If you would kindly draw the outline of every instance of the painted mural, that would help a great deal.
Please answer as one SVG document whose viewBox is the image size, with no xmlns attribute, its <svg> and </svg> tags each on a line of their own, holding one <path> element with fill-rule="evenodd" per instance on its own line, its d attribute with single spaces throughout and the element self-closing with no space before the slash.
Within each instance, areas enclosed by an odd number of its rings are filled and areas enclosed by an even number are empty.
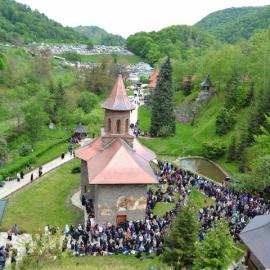
<svg viewBox="0 0 270 270">
<path fill-rule="evenodd" d="M 132 197 L 120 196 L 117 201 L 117 207 L 118 211 L 135 210 L 142 210 L 146 209 L 147 199 L 144 197 L 136 198 Z"/>
</svg>

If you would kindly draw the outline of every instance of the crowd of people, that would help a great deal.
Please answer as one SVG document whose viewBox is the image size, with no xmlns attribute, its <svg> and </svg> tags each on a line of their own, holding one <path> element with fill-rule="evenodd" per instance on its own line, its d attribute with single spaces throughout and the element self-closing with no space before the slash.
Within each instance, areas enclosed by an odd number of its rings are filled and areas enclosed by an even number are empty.
<svg viewBox="0 0 270 270">
<path fill-rule="evenodd" d="M 202 192 L 209 197 L 215 199 L 215 204 L 200 209 L 199 214 L 199 219 L 202 224 L 202 229 L 205 231 L 212 226 L 214 221 L 224 218 L 228 220 L 231 235 L 237 240 L 239 240 L 239 234 L 243 229 L 247 225 L 251 219 L 258 215 L 270 214 L 270 202 L 262 198 L 257 197 L 253 196 L 249 193 L 242 193 L 235 190 L 225 185 L 220 185 L 211 181 L 209 181 L 197 176 L 196 177 L 190 176 L 189 179 L 190 184 L 198 190 Z"/>
<path fill-rule="evenodd" d="M 201 229 L 197 239 L 203 240 L 206 231 L 214 225 L 214 221 L 224 218 L 228 219 L 231 235 L 237 240 L 240 232 L 246 225 L 250 219 L 257 215 L 270 213 L 270 203 L 264 199 L 255 197 L 248 193 L 240 193 L 227 186 L 216 183 L 178 168 L 168 162 L 158 162 L 159 170 L 157 173 L 158 183 L 158 188 L 149 188 L 148 193 L 146 212 L 144 220 L 130 221 L 117 225 L 105 224 L 107 225 L 96 224 L 92 201 L 84 198 L 82 203 L 85 205 L 88 217 L 85 225 L 80 225 L 76 227 L 66 225 L 65 231 L 65 237 L 63 245 L 63 250 L 70 249 L 75 256 L 83 256 L 87 255 L 102 256 L 106 256 L 114 254 L 134 254 L 139 258 L 143 252 L 147 255 L 152 254 L 160 255 L 163 251 L 163 242 L 164 236 L 171 224 L 172 219 L 175 215 L 180 205 L 185 203 L 190 193 L 192 187 L 203 193 L 207 196 L 213 199 L 214 203 L 199 210 L 198 217 L 201 223 Z M 175 203 L 174 207 L 162 217 L 153 214 L 153 210 L 157 202 Z"/>
<path fill-rule="evenodd" d="M 148 192 L 146 215 L 144 220 L 128 221 L 117 226 L 109 224 L 104 225 L 96 224 L 95 219 L 92 200 L 83 199 L 83 204 L 85 205 L 88 216 L 86 225 L 80 225 L 75 228 L 67 225 L 65 229 L 65 237 L 63 245 L 63 250 L 71 248 L 73 255 L 80 256 L 90 255 L 99 256 L 106 256 L 114 254 L 134 254 L 139 258 L 144 252 L 146 255 L 155 254 L 158 256 L 163 252 L 163 239 L 165 234 L 171 223 L 172 219 L 180 205 L 184 202 L 187 196 L 187 188 L 176 185 L 172 182 L 167 187 L 165 179 L 170 172 L 166 169 L 158 173 L 159 180 L 158 189 L 150 188 Z M 172 210 L 168 212 L 162 217 L 153 214 L 153 210 L 157 202 L 172 202 L 175 197 L 179 198 L 175 202 L 175 206 Z M 178 192 L 179 196 L 173 196 Z"/>
</svg>

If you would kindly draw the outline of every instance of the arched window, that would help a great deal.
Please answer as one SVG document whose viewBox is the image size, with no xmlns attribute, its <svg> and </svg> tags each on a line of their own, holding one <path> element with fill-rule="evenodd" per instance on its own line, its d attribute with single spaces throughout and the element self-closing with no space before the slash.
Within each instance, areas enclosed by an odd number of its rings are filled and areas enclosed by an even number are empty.
<svg viewBox="0 0 270 270">
<path fill-rule="evenodd" d="M 111 132 L 111 119 L 109 117 L 108 122 L 108 132 Z"/>
<path fill-rule="evenodd" d="M 121 130 L 121 121 L 119 120 L 117 120 L 117 133 L 120 134 Z"/>
<path fill-rule="evenodd" d="M 127 118 L 125 124 L 125 130 L 127 134 L 129 130 L 129 121 Z"/>
</svg>

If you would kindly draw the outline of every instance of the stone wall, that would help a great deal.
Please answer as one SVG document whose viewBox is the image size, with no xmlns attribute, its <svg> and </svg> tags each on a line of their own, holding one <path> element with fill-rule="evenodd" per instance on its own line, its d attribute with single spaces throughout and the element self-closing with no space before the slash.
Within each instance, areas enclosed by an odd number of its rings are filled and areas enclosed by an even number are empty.
<svg viewBox="0 0 270 270">
<path fill-rule="evenodd" d="M 87 166 L 87 162 L 83 160 L 81 160 L 81 195 L 83 195 L 87 198 L 95 200 L 94 199 L 94 194 L 95 196 L 94 188 L 93 186 L 89 184 L 88 171 Z"/>
<path fill-rule="evenodd" d="M 109 221 L 112 224 L 116 224 L 116 219 L 117 215 L 127 215 L 127 220 L 133 220 L 144 219 L 147 200 L 147 185 L 98 185 L 95 189 L 95 200 L 94 204 L 95 206 L 95 210 L 96 222 L 100 224 L 104 224 Z"/>
</svg>

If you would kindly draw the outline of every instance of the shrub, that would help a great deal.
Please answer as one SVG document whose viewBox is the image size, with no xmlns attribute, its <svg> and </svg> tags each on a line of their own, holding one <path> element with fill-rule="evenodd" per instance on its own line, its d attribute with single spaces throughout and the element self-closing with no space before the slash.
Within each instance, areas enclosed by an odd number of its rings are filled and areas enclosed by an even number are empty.
<svg viewBox="0 0 270 270">
<path fill-rule="evenodd" d="M 227 134 L 231 129 L 235 123 L 234 115 L 232 111 L 224 108 L 218 113 L 216 120 L 216 133 L 221 136 Z"/>
<path fill-rule="evenodd" d="M 71 172 L 72 174 L 76 174 L 81 172 L 81 168 L 80 167 L 76 167 L 72 169 Z"/>
<path fill-rule="evenodd" d="M 32 149 L 31 145 L 30 145 L 26 143 L 25 143 L 23 144 L 22 144 L 19 150 L 19 155 L 24 157 L 29 155 L 31 153 Z"/>
<path fill-rule="evenodd" d="M 159 136 L 161 137 L 165 137 L 172 136 L 174 133 L 173 128 L 169 126 L 162 126 L 160 130 Z"/>
<path fill-rule="evenodd" d="M 222 143 L 218 141 L 214 142 L 209 142 L 203 143 L 203 155 L 208 158 L 213 159 L 219 158 L 219 157 L 223 156 L 226 152 L 226 146 Z"/>
</svg>

